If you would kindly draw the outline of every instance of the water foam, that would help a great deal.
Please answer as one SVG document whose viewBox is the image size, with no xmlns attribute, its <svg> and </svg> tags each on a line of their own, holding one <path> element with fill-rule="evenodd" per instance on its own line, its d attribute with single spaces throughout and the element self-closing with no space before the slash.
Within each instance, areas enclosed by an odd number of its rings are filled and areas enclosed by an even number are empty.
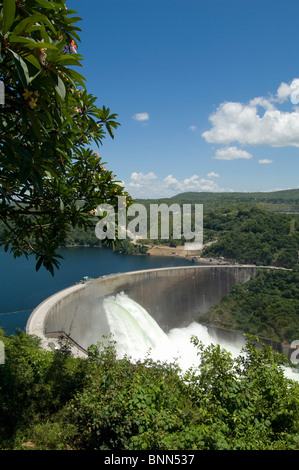
<svg viewBox="0 0 299 470">
<path fill-rule="evenodd" d="M 130 357 L 133 361 L 142 360 L 148 357 L 156 361 L 169 362 L 176 362 L 181 369 L 185 371 L 191 367 L 197 367 L 199 360 L 196 347 L 191 342 L 192 336 L 196 336 L 205 346 L 220 344 L 220 347 L 231 353 L 232 357 L 235 358 L 239 356 L 245 344 L 245 340 L 232 343 L 225 341 L 210 333 L 206 327 L 193 321 L 188 327 L 171 329 L 167 334 L 161 329 L 157 323 L 145 309 L 122 292 L 115 296 L 111 296 L 104 299 L 104 309 L 112 337 L 116 342 L 116 350 L 119 358 L 126 356 Z M 285 375 L 294 380 L 299 381 L 299 374 L 289 369 L 285 369 Z"/>
<path fill-rule="evenodd" d="M 242 345 L 231 344 L 218 340 L 209 333 L 206 327 L 195 322 L 184 328 L 175 328 L 171 330 L 167 334 L 161 329 L 157 323 L 144 308 L 123 293 L 120 293 L 115 296 L 111 296 L 104 299 L 104 309 L 111 334 L 116 343 L 116 348 L 118 357 L 128 356 L 135 360 L 141 360 L 148 356 L 154 360 L 170 362 L 176 361 L 181 368 L 185 370 L 191 366 L 198 364 L 197 350 L 191 342 L 192 336 L 196 336 L 205 346 L 212 344 L 219 344 L 235 356 L 239 355 Z"/>
<path fill-rule="evenodd" d="M 104 307 L 111 333 L 114 337 L 119 358 L 125 355 L 131 356 L 133 360 L 144 359 L 149 350 L 154 351 L 165 345 L 167 347 L 168 340 L 167 336 L 145 309 L 138 304 L 123 293 L 104 299 Z"/>
</svg>

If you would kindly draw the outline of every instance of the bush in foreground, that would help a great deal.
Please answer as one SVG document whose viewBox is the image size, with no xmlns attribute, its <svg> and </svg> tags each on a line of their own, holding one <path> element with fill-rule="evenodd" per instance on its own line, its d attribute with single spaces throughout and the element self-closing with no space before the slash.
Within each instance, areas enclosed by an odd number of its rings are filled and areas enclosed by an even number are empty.
<svg viewBox="0 0 299 470">
<path fill-rule="evenodd" d="M 191 339 L 198 352 L 198 367 L 183 374 L 176 364 L 153 362 L 149 358 L 134 364 L 127 358 L 117 359 L 115 345 L 111 342 L 99 351 L 97 346 L 90 347 L 88 359 L 73 358 L 66 347 L 59 351 L 48 352 L 40 349 L 37 339 L 19 332 L 16 336 L 6 337 L 2 331 L 1 338 L 5 345 L 5 363 L 0 366 L 0 435 L 1 449 L 33 448 L 37 449 L 162 450 L 264 449 L 298 449 L 299 413 L 299 384 L 285 378 L 283 371 L 283 357 L 268 347 L 257 348 L 250 340 L 241 356 L 235 359 L 217 345 L 204 348 L 197 338 Z"/>
</svg>

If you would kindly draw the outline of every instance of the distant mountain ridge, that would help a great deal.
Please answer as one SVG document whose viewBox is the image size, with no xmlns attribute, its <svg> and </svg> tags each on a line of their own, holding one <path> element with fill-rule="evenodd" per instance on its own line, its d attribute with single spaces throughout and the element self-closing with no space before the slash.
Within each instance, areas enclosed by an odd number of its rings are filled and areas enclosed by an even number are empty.
<svg viewBox="0 0 299 470">
<path fill-rule="evenodd" d="M 171 204 L 176 202 L 182 204 L 191 203 L 205 204 L 210 207 L 230 204 L 231 203 L 249 203 L 260 204 L 262 208 L 285 211 L 290 210 L 299 211 L 299 188 L 293 189 L 265 192 L 188 192 L 180 193 L 174 196 L 166 198 L 154 198 L 140 199 L 135 200 L 146 204 L 153 203 L 166 203 Z"/>
<path fill-rule="evenodd" d="M 261 200 L 265 201 L 269 200 L 277 200 L 282 199 L 289 202 L 299 202 L 299 188 L 295 189 L 291 189 L 267 192 L 188 192 L 180 193 L 168 199 L 197 199 L 228 198 L 250 200 Z"/>
</svg>

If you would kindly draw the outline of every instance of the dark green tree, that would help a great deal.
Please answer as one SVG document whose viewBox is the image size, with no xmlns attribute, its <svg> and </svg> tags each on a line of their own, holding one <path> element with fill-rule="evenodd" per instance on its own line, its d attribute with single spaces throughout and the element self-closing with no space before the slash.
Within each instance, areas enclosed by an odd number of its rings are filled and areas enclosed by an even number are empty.
<svg viewBox="0 0 299 470">
<path fill-rule="evenodd" d="M 97 106 L 97 98 L 88 93 L 85 84 L 85 79 L 75 68 L 81 65 L 82 56 L 76 52 L 80 43 L 77 12 L 66 8 L 64 0 L 2 0 L 0 4 L 0 81 L 5 90 L 5 99 L 0 106 L 1 115 L 0 132 L 0 219 L 6 225 L 0 237 L 0 243 L 15 256 L 35 256 L 37 270 L 42 265 L 53 274 L 55 267 L 59 267 L 57 248 L 63 245 L 71 227 L 87 228 L 94 224 L 94 210 L 100 203 L 109 203 L 116 208 L 118 195 L 126 195 L 121 184 L 114 179 L 114 175 L 103 166 L 102 158 L 94 148 L 100 146 L 107 133 L 113 138 L 117 125 L 116 114 L 111 114 L 109 108 Z"/>
</svg>

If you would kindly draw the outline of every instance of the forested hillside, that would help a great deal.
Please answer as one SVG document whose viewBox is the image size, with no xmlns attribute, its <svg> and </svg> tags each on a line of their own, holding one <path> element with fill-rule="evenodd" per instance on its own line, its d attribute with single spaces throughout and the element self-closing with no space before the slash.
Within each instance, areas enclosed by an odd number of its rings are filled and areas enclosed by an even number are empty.
<svg viewBox="0 0 299 470">
<path fill-rule="evenodd" d="M 230 207 L 219 208 L 204 215 L 204 241 L 217 240 L 217 242 L 205 248 L 203 254 L 209 257 L 223 257 L 229 260 L 244 264 L 268 265 L 278 266 L 289 268 L 295 267 L 298 263 L 299 235 L 299 215 L 295 215 L 275 213 L 241 204 Z"/>
<path fill-rule="evenodd" d="M 182 203 L 203 203 L 206 209 L 212 209 L 220 206 L 245 202 L 257 205 L 261 207 L 267 207 L 272 210 L 277 211 L 283 210 L 299 211 L 299 189 L 293 189 L 289 190 L 286 190 L 270 192 L 221 192 L 216 193 L 204 192 L 188 192 L 176 195 L 168 200 L 174 202 L 179 201 Z"/>
<path fill-rule="evenodd" d="M 171 199 L 151 200 L 138 201 L 146 206 L 149 214 L 149 204 L 165 204 L 169 207 L 173 204 L 179 204 L 181 211 L 184 204 L 189 204 L 194 214 L 195 204 L 203 204 L 203 243 L 216 242 L 204 248 L 202 255 L 206 257 L 219 258 L 223 257 L 230 262 L 235 262 L 245 264 L 269 265 L 292 268 L 298 264 L 299 237 L 299 189 L 274 193 L 186 193 L 178 195 Z M 181 239 L 173 239 L 171 229 L 172 214 L 170 211 L 170 239 L 149 240 L 153 243 L 174 246 L 186 242 L 182 234 Z M 281 213 L 278 207 L 293 208 L 298 206 L 298 212 Z M 271 210 L 266 209 L 270 204 Z"/>
<path fill-rule="evenodd" d="M 232 287 L 232 292 L 222 297 L 218 303 L 212 306 L 206 314 L 199 319 L 200 323 L 212 325 L 221 328 L 232 330 L 240 330 L 244 332 L 256 335 L 260 338 L 281 342 L 286 341 L 291 342 L 299 338 L 299 271 L 268 270 L 270 271 L 260 270 L 257 277 L 242 285 Z"/>
</svg>

